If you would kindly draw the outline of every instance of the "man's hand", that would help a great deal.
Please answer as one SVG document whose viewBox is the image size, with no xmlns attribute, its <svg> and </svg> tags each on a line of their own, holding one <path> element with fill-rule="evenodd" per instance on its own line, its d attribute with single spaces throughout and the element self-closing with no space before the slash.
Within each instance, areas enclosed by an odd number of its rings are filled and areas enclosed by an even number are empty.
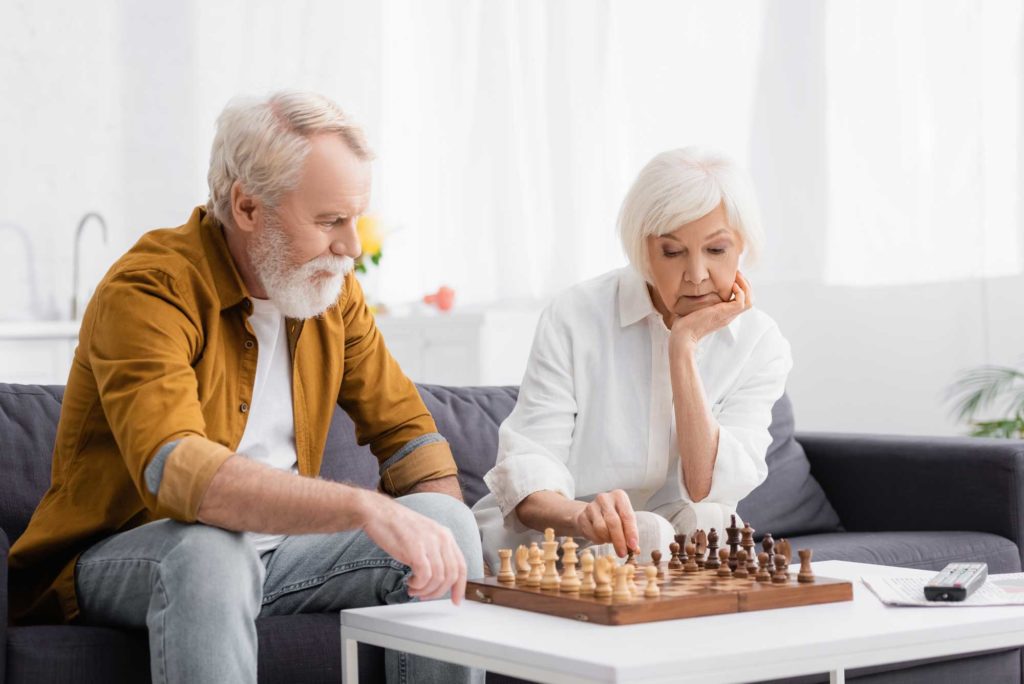
<svg viewBox="0 0 1024 684">
<path fill-rule="evenodd" d="M 629 498 L 623 490 L 619 489 L 599 494 L 576 514 L 575 525 L 580 535 L 596 544 L 612 543 L 618 556 L 624 557 L 628 550 L 637 550 L 639 543 L 636 518 Z"/>
<path fill-rule="evenodd" d="M 736 280 L 732 287 L 733 298 L 729 301 L 702 308 L 687 315 L 676 318 L 672 325 L 670 336 L 670 353 L 674 356 L 679 353 L 691 352 L 702 338 L 726 326 L 734 319 L 752 306 L 752 294 L 750 284 L 741 273 L 737 271 Z"/>
<path fill-rule="evenodd" d="M 395 559 L 411 567 L 412 576 L 407 585 L 409 595 L 425 600 L 439 598 L 450 590 L 452 603 L 459 605 L 465 594 L 467 571 L 466 562 L 450 531 L 441 525 L 383 495 L 373 494 L 372 499 L 365 508 L 366 516 L 362 529 L 374 542 Z"/>
</svg>

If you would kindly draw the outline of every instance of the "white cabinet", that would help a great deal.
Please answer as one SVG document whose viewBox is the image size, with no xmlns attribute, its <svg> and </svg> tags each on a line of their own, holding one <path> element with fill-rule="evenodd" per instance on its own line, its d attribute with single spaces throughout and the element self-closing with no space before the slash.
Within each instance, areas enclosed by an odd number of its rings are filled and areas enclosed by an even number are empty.
<svg viewBox="0 0 1024 684">
<path fill-rule="evenodd" d="M 459 309 L 448 313 L 417 309 L 410 313 L 377 315 L 377 323 L 388 347 L 407 375 L 416 382 L 451 385 L 494 385 L 519 384 L 525 369 L 540 308 L 480 308 Z M 66 383 L 78 337 L 79 323 L 71 321 L 49 322 L 0 323 L 0 383 L 61 384 Z"/>
<path fill-rule="evenodd" d="M 402 315 L 385 314 L 377 316 L 377 323 L 388 347 L 407 375 L 416 382 L 449 385 L 519 385 L 525 370 L 540 308 L 481 308 L 456 309 L 448 313 L 420 310 Z"/>
<path fill-rule="evenodd" d="M 71 321 L 45 321 L 41 322 L 10 322 L 0 323 L 0 382 L 32 384 L 66 384 L 78 337 L 79 323 Z"/>
</svg>

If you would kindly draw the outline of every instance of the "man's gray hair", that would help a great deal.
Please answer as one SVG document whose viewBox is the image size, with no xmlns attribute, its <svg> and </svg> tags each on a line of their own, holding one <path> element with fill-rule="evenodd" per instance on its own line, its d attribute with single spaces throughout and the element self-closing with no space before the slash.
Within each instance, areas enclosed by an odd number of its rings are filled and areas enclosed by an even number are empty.
<svg viewBox="0 0 1024 684">
<path fill-rule="evenodd" d="M 310 149 L 310 138 L 316 134 L 331 133 L 338 134 L 359 159 L 368 161 L 374 158 L 361 128 L 351 120 L 338 105 L 328 98 L 312 92 L 283 91 L 264 97 L 237 97 L 231 100 L 217 119 L 217 128 L 212 147 L 208 174 L 209 196 L 207 208 L 224 226 L 233 227 L 231 204 L 231 187 L 238 180 L 246 193 L 258 198 L 270 208 L 275 207 L 283 195 L 296 187 L 300 177 L 303 163 Z"/>
<path fill-rule="evenodd" d="M 631 264 L 647 281 L 651 282 L 650 262 L 646 242 L 646 237 L 664 235 L 701 218 L 722 204 L 729 225 L 742 239 L 746 266 L 754 263 L 759 255 L 764 239 L 755 195 L 748 175 L 728 157 L 719 152 L 695 146 L 659 153 L 642 169 L 623 202 L 618 219 L 619 232 L 624 250 Z"/>
</svg>

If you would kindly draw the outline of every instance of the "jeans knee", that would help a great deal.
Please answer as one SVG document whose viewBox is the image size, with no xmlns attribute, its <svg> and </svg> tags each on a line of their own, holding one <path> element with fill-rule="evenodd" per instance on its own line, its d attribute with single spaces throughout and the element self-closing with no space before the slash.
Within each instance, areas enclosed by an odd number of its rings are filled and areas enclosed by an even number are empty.
<svg viewBox="0 0 1024 684">
<path fill-rule="evenodd" d="M 471 510 L 462 502 L 448 495 L 430 492 L 422 492 L 401 497 L 398 501 L 449 529 L 464 555 L 467 565 L 467 576 L 471 579 L 481 577 L 483 573 L 483 561 L 480 535 L 475 518 Z"/>
<path fill-rule="evenodd" d="M 238 605 L 254 606 L 257 611 L 262 599 L 262 587 L 265 574 L 264 567 L 254 546 L 240 533 L 200 524 L 183 525 L 173 549 L 166 555 L 161 564 L 161 580 L 168 589 L 179 591 L 211 606 Z"/>
</svg>

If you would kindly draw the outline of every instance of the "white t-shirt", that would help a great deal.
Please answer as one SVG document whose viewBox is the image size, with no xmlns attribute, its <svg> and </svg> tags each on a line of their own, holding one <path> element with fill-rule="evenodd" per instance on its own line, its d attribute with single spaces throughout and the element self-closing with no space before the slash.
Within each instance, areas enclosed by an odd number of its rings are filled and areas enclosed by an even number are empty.
<svg viewBox="0 0 1024 684">
<path fill-rule="evenodd" d="M 271 301 L 252 298 L 253 311 L 248 320 L 257 340 L 257 364 L 252 397 L 245 429 L 235 452 L 275 468 L 297 472 L 297 463 L 292 396 L 292 367 L 284 316 Z M 286 536 L 260 533 L 246 533 L 246 537 L 254 544 L 260 553 L 276 548 Z"/>
<path fill-rule="evenodd" d="M 625 490 L 635 510 L 651 511 L 678 501 L 693 507 L 699 528 L 716 527 L 766 476 L 772 406 L 782 394 L 791 364 L 790 348 L 774 321 L 759 309 L 751 309 L 699 342 L 695 358 L 711 411 L 721 429 L 710 494 L 695 505 L 682 484 L 668 358 L 669 331 L 653 305 L 645 281 L 629 267 L 575 286 L 555 299 L 541 317 L 516 406 L 500 427 L 497 463 L 483 478 L 491 491 L 474 506 L 489 564 L 496 560 L 496 548 L 512 548 L 535 539 L 537 534 L 521 524 L 514 512 L 515 506 L 535 490 L 554 490 L 571 499 L 591 500 L 598 493 L 618 488 Z"/>
</svg>

